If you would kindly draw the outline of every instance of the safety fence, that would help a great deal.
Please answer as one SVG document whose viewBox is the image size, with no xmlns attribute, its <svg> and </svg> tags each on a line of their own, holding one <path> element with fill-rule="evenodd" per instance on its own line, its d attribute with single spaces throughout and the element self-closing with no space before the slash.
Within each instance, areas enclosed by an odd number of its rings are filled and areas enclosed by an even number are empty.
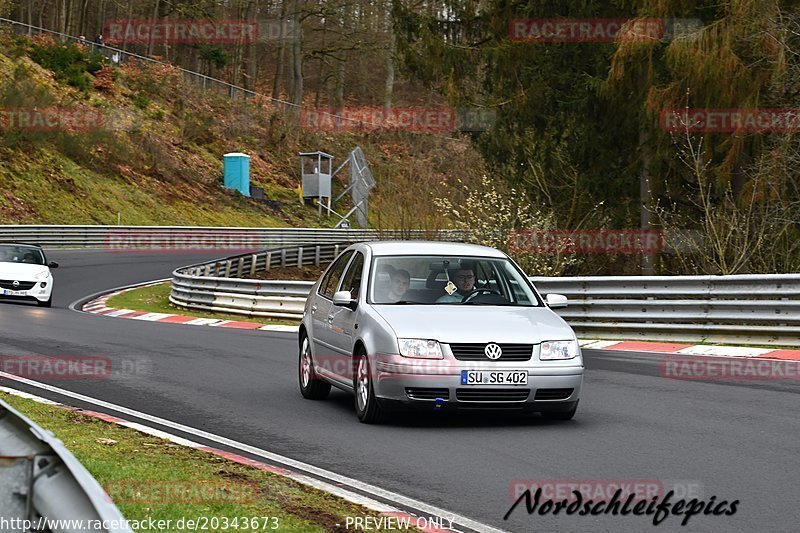
<svg viewBox="0 0 800 533">
<path fill-rule="evenodd" d="M 9 523 L 17 525 L 3 527 L 3 531 L 78 531 L 74 524 L 80 521 L 93 526 L 86 529 L 111 533 L 132 533 L 123 516 L 100 485 L 60 440 L 13 408 L 6 401 L 0 400 L 0 516 Z M 36 517 L 46 517 L 46 522 Z M 56 526 L 57 520 L 61 527 Z"/>
<path fill-rule="evenodd" d="M 800 274 L 778 274 L 774 275 L 684 276 L 534 277 L 530 278 L 540 293 L 564 294 L 569 300 L 568 308 L 556 310 L 582 338 L 659 340 L 677 342 L 734 342 L 742 344 L 800 346 Z M 299 266 L 330 261 L 344 248 L 344 244 L 307 245 L 236 256 L 179 269 L 173 273 L 172 303 L 187 307 L 254 316 L 300 319 L 312 282 L 242 279 L 278 266 Z"/>
</svg>

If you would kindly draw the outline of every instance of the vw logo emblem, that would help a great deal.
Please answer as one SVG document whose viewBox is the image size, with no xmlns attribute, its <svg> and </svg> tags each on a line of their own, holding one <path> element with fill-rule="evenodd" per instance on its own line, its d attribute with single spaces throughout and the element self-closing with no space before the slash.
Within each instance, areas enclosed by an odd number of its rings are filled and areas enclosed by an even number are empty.
<svg viewBox="0 0 800 533">
<path fill-rule="evenodd" d="M 491 344 L 487 344 L 484 350 L 486 357 L 492 360 L 496 360 L 500 358 L 502 354 L 502 349 L 498 344 L 494 343 L 489 343 Z"/>
<path fill-rule="evenodd" d="M 12 282 L 12 286 L 15 288 L 19 287 L 20 284 L 19 281 L 16 280 Z"/>
</svg>

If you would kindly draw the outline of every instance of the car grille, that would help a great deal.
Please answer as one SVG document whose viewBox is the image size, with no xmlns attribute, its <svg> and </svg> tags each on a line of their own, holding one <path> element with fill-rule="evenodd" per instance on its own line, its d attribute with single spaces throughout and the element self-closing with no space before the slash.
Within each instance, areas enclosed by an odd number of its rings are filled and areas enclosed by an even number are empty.
<svg viewBox="0 0 800 533">
<path fill-rule="evenodd" d="M 409 387 L 405 389 L 407 395 L 410 399 L 421 400 L 433 400 L 440 398 L 447 400 L 449 399 L 449 389 L 445 388 L 411 388 Z"/>
<path fill-rule="evenodd" d="M 535 400 L 563 400 L 569 398 L 572 394 L 574 389 L 570 388 L 550 388 L 548 389 L 537 389 L 535 396 Z"/>
<path fill-rule="evenodd" d="M 482 390 L 459 388 L 456 391 L 456 397 L 458 401 L 463 402 L 523 402 L 527 400 L 530 391 L 526 389 L 480 389 Z"/>
<path fill-rule="evenodd" d="M 25 291 L 29 290 L 35 286 L 36 282 L 19 281 L 19 285 L 15 287 L 13 284 L 13 280 L 0 280 L 0 288 L 9 290 L 20 291 Z"/>
<path fill-rule="evenodd" d="M 466 361 L 484 361 L 491 360 L 486 357 L 484 350 L 488 343 L 450 343 L 450 347 L 453 354 L 456 359 Z M 499 343 L 502 350 L 502 356 L 496 361 L 527 361 L 531 359 L 533 351 L 533 344 L 507 344 Z"/>
</svg>

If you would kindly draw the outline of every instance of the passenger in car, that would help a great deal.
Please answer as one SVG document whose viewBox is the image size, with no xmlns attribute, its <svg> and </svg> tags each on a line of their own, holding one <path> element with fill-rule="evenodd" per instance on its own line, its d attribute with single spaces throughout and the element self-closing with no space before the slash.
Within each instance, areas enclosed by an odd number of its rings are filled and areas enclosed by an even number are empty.
<svg viewBox="0 0 800 533">
<path fill-rule="evenodd" d="M 407 270 L 401 269 L 395 269 L 390 276 L 390 285 L 388 294 L 386 296 L 386 301 L 390 303 L 395 303 L 404 299 L 406 293 L 410 286 L 410 274 Z"/>
</svg>

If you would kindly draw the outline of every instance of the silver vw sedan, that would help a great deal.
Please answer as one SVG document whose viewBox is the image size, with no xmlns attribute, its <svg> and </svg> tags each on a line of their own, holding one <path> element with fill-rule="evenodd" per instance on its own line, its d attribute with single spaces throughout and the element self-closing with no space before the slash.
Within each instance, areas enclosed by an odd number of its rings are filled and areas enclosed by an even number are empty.
<svg viewBox="0 0 800 533">
<path fill-rule="evenodd" d="M 384 241 L 351 245 L 334 261 L 310 291 L 299 332 L 299 382 L 301 394 L 307 399 L 325 399 L 333 386 L 355 394 L 355 410 L 361 422 L 374 423 L 394 408 L 453 409 L 498 409 L 540 412 L 546 418 L 569 420 L 575 415 L 581 390 L 584 368 L 578 341 L 571 327 L 551 309 L 568 305 L 565 296 L 550 294 L 543 299 L 518 266 L 507 255 L 493 248 L 457 243 L 409 241 Z"/>
</svg>

